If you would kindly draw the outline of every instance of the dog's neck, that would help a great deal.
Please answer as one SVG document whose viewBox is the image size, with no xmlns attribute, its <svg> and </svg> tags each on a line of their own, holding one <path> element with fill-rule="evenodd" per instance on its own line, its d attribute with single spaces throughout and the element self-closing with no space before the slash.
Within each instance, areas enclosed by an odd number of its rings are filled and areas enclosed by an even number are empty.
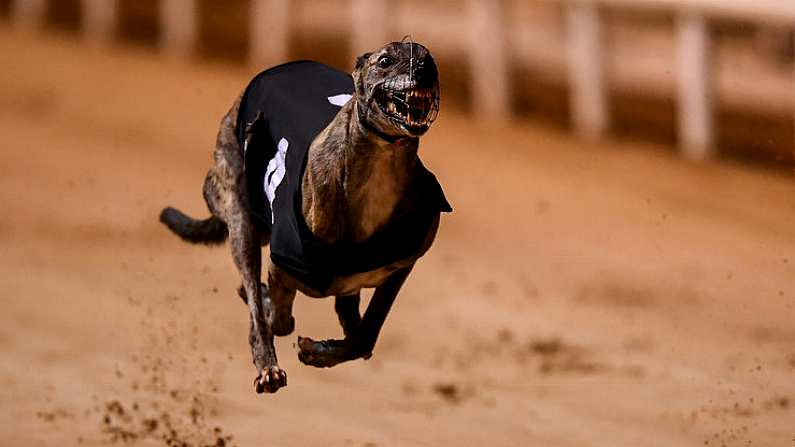
<svg viewBox="0 0 795 447">
<path fill-rule="evenodd" d="M 406 138 L 391 142 L 364 127 L 357 110 L 360 106 L 355 95 L 340 111 L 329 125 L 318 135 L 309 148 L 306 168 L 302 181 L 302 210 L 305 221 L 315 237 L 327 244 L 343 241 L 356 243 L 364 241 L 390 220 L 398 205 L 411 184 L 417 160 L 418 138 Z"/>
</svg>

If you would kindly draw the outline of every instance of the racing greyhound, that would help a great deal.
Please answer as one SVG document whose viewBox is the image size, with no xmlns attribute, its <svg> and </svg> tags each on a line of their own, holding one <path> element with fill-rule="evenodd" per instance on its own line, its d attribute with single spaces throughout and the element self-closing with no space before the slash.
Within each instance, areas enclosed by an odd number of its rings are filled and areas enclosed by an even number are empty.
<svg viewBox="0 0 795 447">
<path fill-rule="evenodd" d="M 393 42 L 357 58 L 352 76 L 316 62 L 300 61 L 273 67 L 256 76 L 222 119 L 214 153 L 214 164 L 204 181 L 203 194 L 212 216 L 204 220 L 194 219 L 173 208 L 164 208 L 159 220 L 186 242 L 214 244 L 229 240 L 234 261 L 243 282 L 238 292 L 248 305 L 251 323 L 249 340 L 256 368 L 255 391 L 272 393 L 287 385 L 287 375 L 278 365 L 273 338 L 292 334 L 295 324 L 291 313 L 296 291 L 315 298 L 335 296 L 335 309 L 344 333 L 344 339 L 319 341 L 298 337 L 299 360 L 308 365 L 327 368 L 349 360 L 370 357 L 383 324 L 400 289 L 418 259 L 428 251 L 437 233 L 441 213 L 452 211 L 437 180 L 418 158 L 419 138 L 426 133 L 438 114 L 440 95 L 437 67 L 428 49 L 418 43 Z M 364 315 L 359 315 L 360 291 L 365 288 L 376 288 Z M 270 256 L 266 260 L 267 284 L 261 284 L 262 246 L 270 245 Z"/>
</svg>

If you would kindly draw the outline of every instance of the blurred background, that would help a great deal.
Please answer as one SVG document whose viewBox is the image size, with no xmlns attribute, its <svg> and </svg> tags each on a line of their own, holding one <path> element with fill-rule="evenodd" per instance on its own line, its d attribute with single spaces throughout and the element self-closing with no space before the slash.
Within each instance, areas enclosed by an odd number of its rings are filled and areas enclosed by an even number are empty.
<svg viewBox="0 0 795 447">
<path fill-rule="evenodd" d="M 793 10 L 788 0 L 722 2 L 711 0 L 502 1 L 490 2 L 352 0 L 259 2 L 254 0 L 232 0 L 221 3 L 209 0 L 2 0 L 0 10 L 8 23 L 73 35 L 89 41 L 146 47 L 173 57 L 261 67 L 296 58 L 316 59 L 347 71 L 354 56 L 371 48 L 373 43 L 410 35 L 432 48 L 444 67 L 446 103 L 479 119 L 504 119 L 541 121 L 591 137 L 612 136 L 690 147 L 692 157 L 703 157 L 717 154 L 783 165 L 791 164 L 795 153 L 793 82 Z"/>
<path fill-rule="evenodd" d="M 0 227 L 0 445 L 300 445 L 389 446 L 393 445 L 708 446 L 795 445 L 795 120 L 795 1 L 781 0 L 0 0 L 0 200 L 5 214 Z M 319 371 L 298 364 L 292 345 L 295 336 L 340 337 L 330 300 L 296 300 L 297 332 L 276 345 L 291 385 L 273 396 L 254 396 L 245 311 L 234 291 L 239 281 L 226 248 L 187 247 L 159 226 L 156 215 L 164 205 L 174 205 L 200 218 L 207 213 L 200 193 L 220 119 L 252 76 L 272 64 L 310 58 L 350 72 L 355 56 L 407 35 L 430 49 L 441 71 L 441 118 L 422 141 L 421 156 L 441 182 L 456 212 L 444 217 L 436 245 L 415 269 L 384 329 L 373 359 Z"/>
</svg>

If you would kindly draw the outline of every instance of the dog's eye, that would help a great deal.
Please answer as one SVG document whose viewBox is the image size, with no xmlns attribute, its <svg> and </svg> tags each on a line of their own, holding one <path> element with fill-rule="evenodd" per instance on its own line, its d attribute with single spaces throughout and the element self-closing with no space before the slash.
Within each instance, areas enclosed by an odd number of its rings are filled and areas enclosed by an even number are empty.
<svg viewBox="0 0 795 447">
<path fill-rule="evenodd" d="M 386 68 L 390 66 L 394 63 L 394 61 L 391 57 L 387 56 L 382 56 L 382 57 L 378 59 L 378 63 L 379 67 L 384 68 Z"/>
</svg>

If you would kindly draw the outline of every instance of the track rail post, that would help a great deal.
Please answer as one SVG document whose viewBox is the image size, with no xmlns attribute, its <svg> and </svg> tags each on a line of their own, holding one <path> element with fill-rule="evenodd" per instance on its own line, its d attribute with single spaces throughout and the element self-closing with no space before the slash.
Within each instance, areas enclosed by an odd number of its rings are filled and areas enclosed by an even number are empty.
<svg viewBox="0 0 795 447">
<path fill-rule="evenodd" d="M 115 36 L 118 20 L 118 0 L 82 0 L 83 16 L 83 31 L 85 39 L 91 42 L 103 45 L 110 43 Z"/>
<path fill-rule="evenodd" d="M 387 16 L 389 12 L 389 2 L 385 0 L 353 0 L 349 3 L 351 7 L 350 12 L 352 20 L 351 49 L 354 58 L 365 52 L 381 46 L 388 41 L 390 31 Z"/>
<path fill-rule="evenodd" d="M 170 57 L 177 59 L 187 59 L 195 54 L 198 34 L 198 9 L 197 0 L 160 0 L 159 10 L 160 46 Z"/>
<path fill-rule="evenodd" d="M 473 108 L 476 116 L 489 121 L 499 121 L 509 118 L 510 112 L 509 80 L 508 67 L 508 45 L 506 31 L 505 2 L 501 0 L 468 0 L 470 26 L 469 45 L 471 49 L 469 63 L 471 78 L 471 88 Z"/>
<path fill-rule="evenodd" d="M 290 0 L 252 0 L 251 5 L 250 46 L 250 64 L 257 66 L 270 66 L 285 62 L 288 54 L 288 49 L 290 28 Z"/>
<path fill-rule="evenodd" d="M 566 31 L 568 38 L 567 46 L 568 66 L 567 70 L 570 93 L 570 104 L 574 129 L 581 136 L 588 139 L 597 139 L 603 136 L 608 126 L 608 105 L 605 81 L 603 38 L 601 19 L 598 5 L 592 2 L 582 2 L 576 1 L 566 6 Z"/>
<path fill-rule="evenodd" d="M 677 17 L 678 73 L 678 121 L 679 143 L 684 156 L 689 159 L 700 160 L 706 159 L 713 155 L 713 95 L 711 81 L 711 45 L 708 24 L 703 14 L 697 11 L 682 11 Z"/>
<path fill-rule="evenodd" d="M 43 23 L 47 8 L 46 0 L 12 0 L 10 7 L 10 14 L 14 25 L 24 28 L 35 28 L 40 27 Z"/>
</svg>

